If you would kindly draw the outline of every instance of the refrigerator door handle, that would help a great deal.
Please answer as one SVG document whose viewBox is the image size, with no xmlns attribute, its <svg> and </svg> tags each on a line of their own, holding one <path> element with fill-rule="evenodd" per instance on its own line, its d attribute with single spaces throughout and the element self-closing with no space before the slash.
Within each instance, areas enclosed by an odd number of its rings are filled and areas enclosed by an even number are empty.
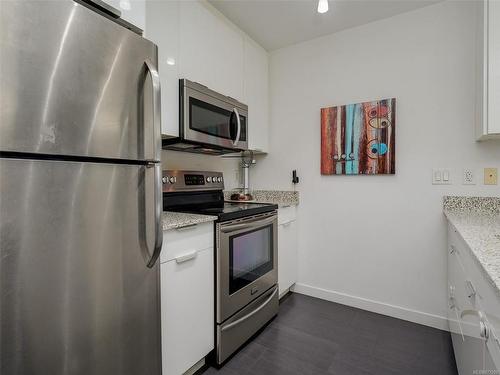
<svg viewBox="0 0 500 375">
<path fill-rule="evenodd" d="M 145 60 L 147 71 L 151 78 L 153 91 L 153 122 L 154 144 L 154 159 L 159 162 L 161 159 L 161 117 L 160 113 L 161 109 L 161 90 L 159 73 L 153 64 L 149 60 Z"/>
<path fill-rule="evenodd" d="M 162 188 L 161 153 L 161 116 L 160 118 L 161 93 L 160 78 L 157 70 L 153 63 L 149 60 L 145 60 L 146 69 L 151 78 L 153 91 L 152 103 L 153 109 L 153 123 L 154 145 L 154 160 L 149 160 L 147 166 L 148 168 L 154 167 L 154 194 L 155 228 L 155 237 L 154 248 L 150 259 L 147 265 L 150 269 L 154 266 L 160 254 L 163 240 L 162 223 L 162 213 L 163 207 Z"/>
<path fill-rule="evenodd" d="M 147 264 L 147 267 L 152 268 L 155 264 L 161 252 L 162 244 L 163 240 L 162 223 L 162 212 L 163 208 L 162 197 L 162 190 L 161 177 L 162 179 L 161 163 L 157 162 L 151 162 L 145 166 L 148 168 L 154 167 L 154 182 L 155 186 L 154 190 L 154 194 L 155 228 L 155 238 L 153 251 Z"/>
</svg>

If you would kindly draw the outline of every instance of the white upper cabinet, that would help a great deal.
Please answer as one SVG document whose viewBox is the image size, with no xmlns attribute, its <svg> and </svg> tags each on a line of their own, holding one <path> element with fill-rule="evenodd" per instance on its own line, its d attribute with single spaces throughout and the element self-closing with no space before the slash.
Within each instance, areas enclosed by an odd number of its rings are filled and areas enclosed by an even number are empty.
<svg viewBox="0 0 500 375">
<path fill-rule="evenodd" d="M 158 45 L 158 67 L 161 84 L 161 112 L 162 134 L 173 136 L 178 136 L 179 132 L 179 93 L 178 89 L 179 71 L 179 2 L 175 1 L 147 1 L 146 6 L 146 11 L 147 29 L 144 36 Z"/>
<path fill-rule="evenodd" d="M 256 151 L 268 152 L 268 84 L 268 55 L 266 51 L 249 38 L 245 38 L 244 59 L 244 102 L 248 105 L 249 109 L 248 122 L 249 120 L 249 148 Z"/>
<path fill-rule="evenodd" d="M 476 55 L 478 59 L 477 64 L 477 86 L 476 90 L 477 104 L 476 108 L 477 138 L 479 140 L 494 138 L 500 139 L 500 1 L 486 0 L 479 2 L 478 21 L 478 36 L 477 45 L 478 49 Z"/>
<path fill-rule="evenodd" d="M 143 30 L 145 30 L 145 8 L 146 0 L 104 0 L 102 1 L 121 11 L 121 18 L 130 23 L 138 27 Z"/>
<path fill-rule="evenodd" d="M 178 82 L 181 77 L 200 83 L 211 89 L 240 101 L 249 106 L 249 148 L 260 151 L 268 151 L 268 53 L 253 41 L 209 4 L 203 1 L 146 1 L 146 29 L 145 36 L 159 46 L 159 71 L 162 88 L 162 135 L 173 137 L 179 136 L 179 101 Z"/>
<path fill-rule="evenodd" d="M 488 34 L 489 38 L 488 43 L 488 53 L 489 57 L 488 72 L 488 133 L 500 134 L 500 2 L 490 0 L 488 4 L 488 20 L 489 30 Z"/>
<path fill-rule="evenodd" d="M 179 20 L 180 24 L 179 33 L 180 42 L 179 73 L 181 77 L 200 83 L 220 93 L 242 101 L 243 97 L 243 34 L 239 31 L 208 5 L 203 2 L 191 1 L 180 2 L 180 11 Z"/>
</svg>

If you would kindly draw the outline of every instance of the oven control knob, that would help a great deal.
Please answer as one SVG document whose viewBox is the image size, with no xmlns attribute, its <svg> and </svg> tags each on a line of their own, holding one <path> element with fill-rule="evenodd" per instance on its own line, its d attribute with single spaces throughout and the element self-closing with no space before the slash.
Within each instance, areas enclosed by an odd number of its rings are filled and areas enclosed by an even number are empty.
<svg viewBox="0 0 500 375">
<path fill-rule="evenodd" d="M 206 180 L 209 184 L 212 180 L 212 179 L 210 176 L 206 178 Z"/>
<path fill-rule="evenodd" d="M 222 177 L 217 177 L 217 180 L 220 184 L 222 181 Z"/>
<path fill-rule="evenodd" d="M 174 184 L 176 181 L 176 177 L 173 177 L 173 176 L 169 178 L 169 182 L 172 184 Z"/>
<path fill-rule="evenodd" d="M 162 183 L 165 184 L 168 182 L 168 177 L 164 176 L 162 178 Z"/>
</svg>

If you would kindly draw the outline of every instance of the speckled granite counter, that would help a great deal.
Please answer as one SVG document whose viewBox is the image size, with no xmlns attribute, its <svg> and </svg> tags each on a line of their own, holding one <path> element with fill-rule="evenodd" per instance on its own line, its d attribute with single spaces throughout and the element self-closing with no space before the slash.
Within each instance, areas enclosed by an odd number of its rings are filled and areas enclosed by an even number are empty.
<svg viewBox="0 0 500 375">
<path fill-rule="evenodd" d="M 299 205 L 299 193 L 298 191 L 258 190 L 251 190 L 256 202 L 261 203 L 269 203 L 276 204 L 281 207 L 291 205 Z M 225 191 L 224 194 L 225 199 L 229 201 L 232 191 Z"/>
<path fill-rule="evenodd" d="M 163 231 L 173 229 L 206 222 L 214 221 L 218 218 L 215 216 L 192 214 L 173 212 L 163 212 L 162 217 L 162 221 Z"/>
<path fill-rule="evenodd" d="M 444 212 L 447 218 L 456 229 L 468 245 L 474 257 L 487 278 L 492 283 L 500 296 L 500 198 L 458 197 L 444 197 Z"/>
</svg>

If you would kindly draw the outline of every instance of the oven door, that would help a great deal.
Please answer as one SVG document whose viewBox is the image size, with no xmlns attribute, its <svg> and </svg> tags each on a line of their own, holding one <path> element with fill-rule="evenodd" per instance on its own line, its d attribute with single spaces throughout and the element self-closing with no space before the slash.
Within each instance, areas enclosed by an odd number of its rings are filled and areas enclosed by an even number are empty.
<svg viewBox="0 0 500 375">
<path fill-rule="evenodd" d="M 277 216 L 276 211 L 268 214 L 258 215 L 249 218 L 236 220 L 217 224 L 218 245 L 217 251 L 217 323 L 221 323 L 255 299 L 264 293 L 277 283 Z"/>
<path fill-rule="evenodd" d="M 182 111 L 181 136 L 186 140 L 204 144 L 217 146 L 228 149 L 240 150 L 244 150 L 248 149 L 248 118 L 247 110 L 237 106 L 233 103 L 224 101 L 186 86 L 184 89 L 182 101 L 183 106 Z"/>
</svg>

